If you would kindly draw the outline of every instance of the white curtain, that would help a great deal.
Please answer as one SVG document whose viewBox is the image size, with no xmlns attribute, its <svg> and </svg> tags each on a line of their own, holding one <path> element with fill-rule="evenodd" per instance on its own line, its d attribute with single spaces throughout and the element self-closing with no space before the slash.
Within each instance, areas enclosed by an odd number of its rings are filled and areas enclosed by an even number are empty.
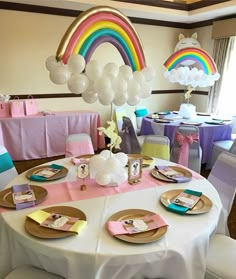
<svg viewBox="0 0 236 279">
<path fill-rule="evenodd" d="M 236 72 L 236 50 L 235 37 L 216 39 L 214 44 L 213 55 L 213 59 L 217 65 L 218 71 L 221 76 L 220 78 L 210 90 L 209 96 L 208 109 L 209 112 L 219 115 L 226 115 L 230 116 L 232 115 L 236 115 L 236 107 L 233 100 L 234 100 L 236 92 L 235 84 Z"/>
</svg>

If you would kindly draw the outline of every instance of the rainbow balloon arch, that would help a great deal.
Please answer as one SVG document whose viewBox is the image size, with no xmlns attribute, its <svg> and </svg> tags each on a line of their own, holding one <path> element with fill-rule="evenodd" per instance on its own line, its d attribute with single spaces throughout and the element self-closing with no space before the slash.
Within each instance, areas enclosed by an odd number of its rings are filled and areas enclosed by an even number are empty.
<svg viewBox="0 0 236 279">
<path fill-rule="evenodd" d="M 90 9 L 80 14 L 69 27 L 65 33 L 59 45 L 56 55 L 48 57 L 46 61 L 46 66 L 49 72 L 49 76 L 52 82 L 56 84 L 66 84 L 71 92 L 77 94 L 81 94 L 84 101 L 88 103 L 93 103 L 97 101 L 104 105 L 112 105 L 121 106 L 127 103 L 132 106 L 137 105 L 141 99 L 148 98 L 152 92 L 152 82 L 156 72 L 150 67 L 146 66 L 145 58 L 142 45 L 138 35 L 129 19 L 119 11 L 113 8 L 106 6 L 98 6 Z M 113 62 L 107 64 L 102 68 L 96 60 L 91 60 L 93 54 L 97 47 L 104 43 L 110 43 L 118 50 L 125 64 L 120 67 Z"/>
<path fill-rule="evenodd" d="M 177 51 L 168 58 L 164 64 L 167 70 L 164 74 L 167 80 L 173 83 L 178 83 L 187 86 L 193 90 L 197 87 L 204 87 L 213 86 L 215 82 L 220 78 L 220 74 L 218 73 L 216 65 L 214 61 L 208 53 L 204 50 L 200 48 L 191 47 L 187 47 Z M 192 61 L 191 67 L 185 65 L 187 61 Z"/>
</svg>

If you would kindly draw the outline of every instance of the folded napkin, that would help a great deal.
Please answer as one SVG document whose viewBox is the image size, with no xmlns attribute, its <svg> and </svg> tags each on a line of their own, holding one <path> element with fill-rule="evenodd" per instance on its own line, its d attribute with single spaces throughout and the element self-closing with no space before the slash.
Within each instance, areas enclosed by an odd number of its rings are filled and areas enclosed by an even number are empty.
<svg viewBox="0 0 236 279">
<path fill-rule="evenodd" d="M 133 219 L 118 221 L 108 221 L 106 224 L 108 231 L 113 235 L 131 234 L 138 233 L 151 230 L 162 227 L 168 225 L 164 219 L 158 214 L 153 214 L 155 215 L 148 215 L 138 219 Z"/>
<path fill-rule="evenodd" d="M 157 166 L 156 164 L 155 169 L 157 169 L 160 174 L 166 177 L 174 182 L 178 183 L 182 183 L 187 182 L 191 180 L 191 177 L 186 177 L 183 175 L 179 173 L 175 173 L 175 171 L 171 169 L 171 166 Z M 172 170 L 173 172 L 170 171 Z"/>
<path fill-rule="evenodd" d="M 33 191 L 28 184 L 22 184 L 20 185 L 14 185 L 12 186 L 13 202 L 14 202 L 16 206 L 16 210 L 22 209 L 34 206 L 35 204 L 35 197 Z"/>
<path fill-rule="evenodd" d="M 45 211 L 42 210 L 38 210 L 26 216 L 32 219 L 38 223 L 42 226 L 52 229 L 64 231 L 69 231 L 79 233 L 84 229 L 87 224 L 87 221 L 83 220 L 79 220 L 79 218 L 77 218 L 55 213 L 49 213 Z"/>
<path fill-rule="evenodd" d="M 168 205 L 167 210 L 180 214 L 184 214 L 189 210 L 192 208 L 186 206 L 175 204 L 177 203 L 172 202 L 172 203 Z M 186 189 L 182 192 L 188 195 L 191 195 L 193 199 L 194 198 L 195 198 L 196 203 L 199 199 L 194 197 L 197 197 L 201 197 L 202 193 L 203 192 L 200 192 L 188 189 Z"/>
<path fill-rule="evenodd" d="M 34 174 L 30 176 L 29 179 L 35 181 L 47 181 L 48 177 L 43 176 L 36 174 Z M 55 164 L 51 164 L 48 168 L 59 170 L 63 169 L 63 166 Z"/>
</svg>

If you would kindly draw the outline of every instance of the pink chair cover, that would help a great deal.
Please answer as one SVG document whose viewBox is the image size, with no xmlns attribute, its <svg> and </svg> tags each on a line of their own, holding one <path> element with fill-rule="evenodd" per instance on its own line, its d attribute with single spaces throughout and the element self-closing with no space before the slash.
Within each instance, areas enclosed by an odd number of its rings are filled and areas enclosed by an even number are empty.
<svg viewBox="0 0 236 279">
<path fill-rule="evenodd" d="M 184 166 L 188 167 L 189 152 L 190 148 L 190 144 L 191 144 L 195 141 L 199 141 L 199 135 L 198 133 L 194 134 L 187 135 L 183 135 L 177 131 L 176 134 L 176 140 L 180 146 L 179 152 L 178 155 L 178 163 Z"/>
</svg>

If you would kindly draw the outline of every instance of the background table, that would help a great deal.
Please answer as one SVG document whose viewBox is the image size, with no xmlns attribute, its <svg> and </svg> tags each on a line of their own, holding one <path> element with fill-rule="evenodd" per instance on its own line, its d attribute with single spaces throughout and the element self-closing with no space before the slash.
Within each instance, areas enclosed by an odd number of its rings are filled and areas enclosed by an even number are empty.
<svg viewBox="0 0 236 279">
<path fill-rule="evenodd" d="M 86 133 L 90 135 L 92 140 L 93 146 L 96 151 L 99 148 L 104 148 L 104 136 L 99 136 L 97 128 L 101 126 L 100 114 L 96 112 L 82 111 L 76 112 L 55 112 L 55 114 L 45 116 L 42 114 L 17 118 L 0 118 L 0 144 L 5 146 L 12 157 L 13 160 L 23 160 L 43 158 L 64 155 L 65 153 L 65 146 L 66 138 L 69 134 L 82 133 Z"/>
<path fill-rule="evenodd" d="M 47 207 L 40 206 L 17 211 L 5 211 L 0 214 L 0 258 L 0 279 L 4 278 L 4 275 L 17 265 L 30 264 L 40 267 L 70 279 L 132 279 L 148 278 L 189 279 L 203 279 L 204 277 L 207 249 L 211 235 L 220 230 L 218 221 L 221 220 L 222 206 L 219 196 L 214 187 L 204 178 L 196 179 L 183 184 L 160 183 L 149 175 L 149 171 L 145 169 L 149 183 L 153 183 L 153 187 L 137 190 L 137 185 L 130 185 L 132 191 L 113 195 L 61 203 L 60 205 L 72 206 L 81 210 L 86 214 L 88 223 L 86 228 L 82 231 L 80 235 L 59 239 L 50 240 L 37 238 L 30 235 L 24 229 L 25 216 L 33 211 Z M 159 214 L 170 224 L 166 235 L 157 241 L 145 244 L 134 244 L 125 242 L 111 236 L 106 229 L 106 223 L 110 216 L 121 210 L 134 208 L 150 210 Z M 201 191 L 212 200 L 213 206 L 208 213 L 194 216 L 183 216 L 167 211 L 160 202 L 160 197 L 163 192 L 173 189 L 182 189 L 187 188 Z M 47 182 L 51 187 L 56 183 L 75 180 L 76 167 L 72 165 L 69 158 L 55 161 L 55 163 L 63 165 L 69 169 L 68 176 L 59 181 Z M 24 172 L 7 186 L 28 182 Z M 161 160 L 155 160 L 158 165 L 174 164 Z M 30 182 L 37 185 L 46 185 L 41 182 Z M 79 192 L 81 182 L 79 180 L 77 186 Z"/>
<path fill-rule="evenodd" d="M 200 143 L 202 150 L 202 164 L 206 164 L 208 168 L 211 164 L 211 159 L 212 149 L 214 141 L 227 140 L 231 139 L 232 127 L 232 123 L 228 122 L 227 124 L 221 125 L 215 125 L 203 123 L 199 126 L 198 125 L 199 131 Z M 167 136 L 170 140 L 170 146 L 172 147 L 174 141 L 177 128 L 182 121 L 187 121 L 186 119 L 177 120 L 171 121 L 173 122 L 162 124 L 164 123 L 157 123 L 151 118 L 144 117 L 142 122 L 141 131 L 140 130 L 141 135 L 158 134 Z M 210 121 L 211 117 L 200 116 L 188 121 L 198 122 Z"/>
</svg>

